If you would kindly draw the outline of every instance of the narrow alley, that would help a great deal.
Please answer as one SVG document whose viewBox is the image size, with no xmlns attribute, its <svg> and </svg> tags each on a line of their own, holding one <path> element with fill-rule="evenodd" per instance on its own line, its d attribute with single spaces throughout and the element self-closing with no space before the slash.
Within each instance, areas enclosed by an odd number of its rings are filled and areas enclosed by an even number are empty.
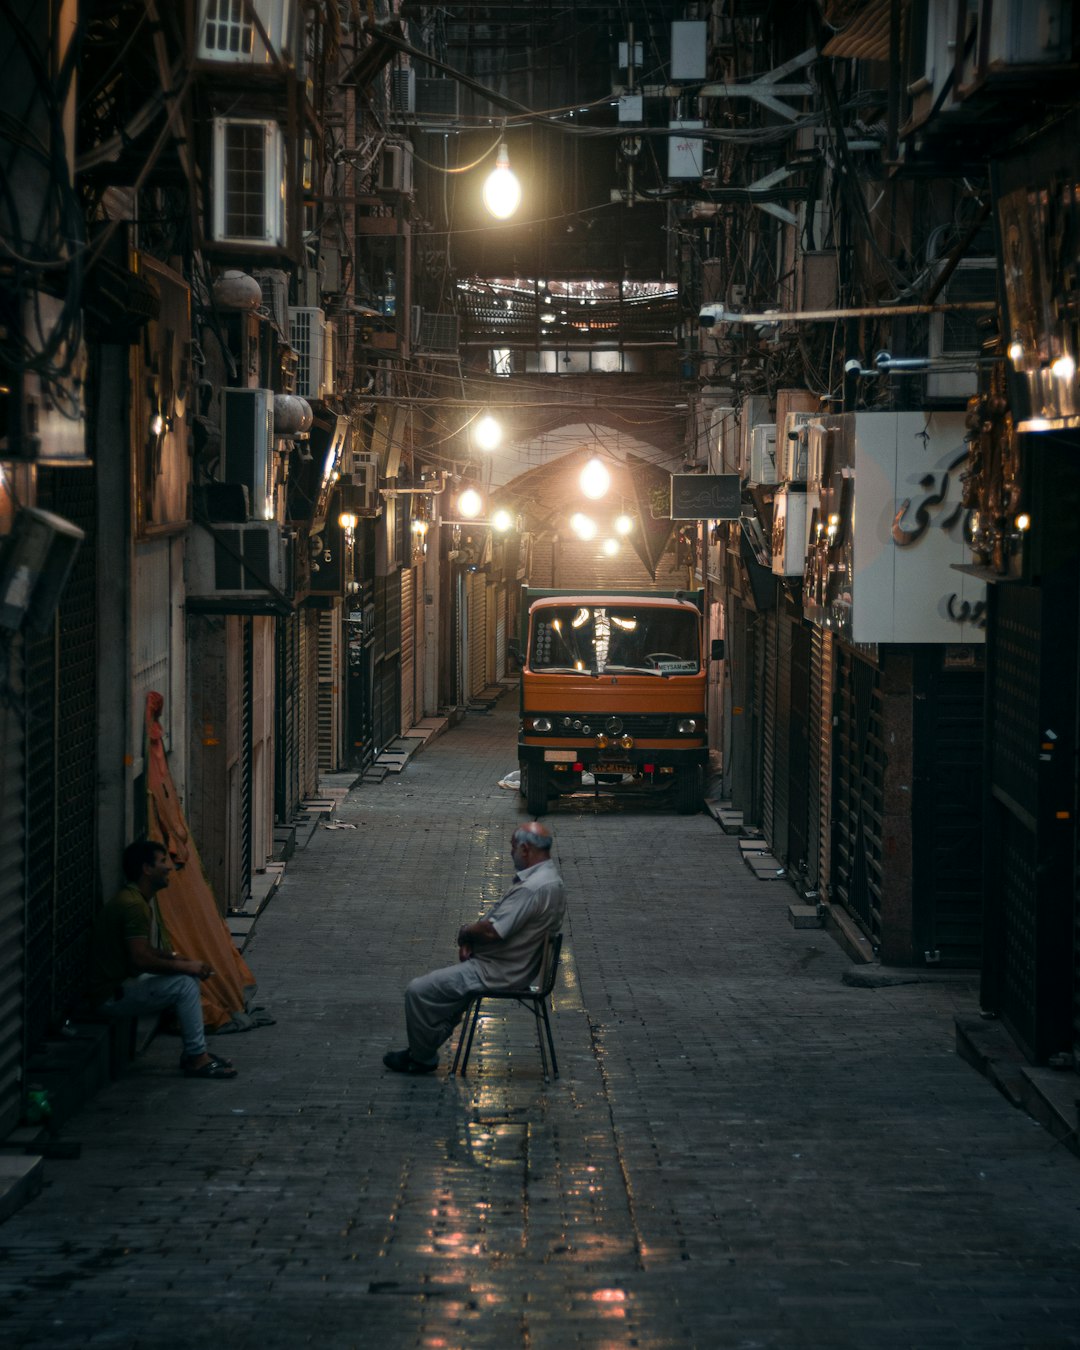
<svg viewBox="0 0 1080 1350">
<path fill-rule="evenodd" d="M 512 1007 L 481 1026 L 467 1079 L 398 1077 L 382 1069 L 382 1052 L 403 1043 L 401 990 L 412 975 L 453 959 L 455 930 L 500 894 L 510 874 L 507 840 L 524 807 L 498 780 L 514 763 L 515 707 L 507 695 L 491 715 L 473 715 L 429 746 L 402 774 L 349 792 L 334 821 L 295 856 L 245 950 L 276 1024 L 220 1042 L 241 1070 L 235 1082 L 186 1081 L 175 1073 L 177 1042 L 159 1035 L 126 1077 L 101 1093 L 63 1132 L 82 1146 L 79 1159 L 48 1161 L 44 1192 L 2 1228 L 0 1339 L 9 1347 L 331 1347 L 766 1347 L 1059 1347 L 1080 1345 L 1080 1163 L 954 1053 L 954 1016 L 978 1016 L 975 983 L 955 978 L 872 990 L 843 983 L 850 960 L 827 933 L 788 925 L 789 887 L 757 881 L 709 814 L 682 817 L 659 803 L 555 802 L 548 818 L 569 892 L 569 921 L 553 1021 L 562 1078 L 545 1087 L 530 1017 Z"/>
</svg>

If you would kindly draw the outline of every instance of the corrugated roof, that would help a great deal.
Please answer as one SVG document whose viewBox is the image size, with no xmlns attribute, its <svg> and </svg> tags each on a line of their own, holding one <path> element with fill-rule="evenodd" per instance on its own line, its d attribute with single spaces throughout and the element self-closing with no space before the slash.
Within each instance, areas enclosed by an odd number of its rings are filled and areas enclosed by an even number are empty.
<svg viewBox="0 0 1080 1350">
<path fill-rule="evenodd" d="M 892 0 L 870 0 L 867 4 L 828 40 L 822 51 L 823 56 L 853 59 L 883 61 L 888 59 L 891 25 Z M 900 0 L 901 18 L 901 35 L 905 31 L 908 0 Z"/>
</svg>

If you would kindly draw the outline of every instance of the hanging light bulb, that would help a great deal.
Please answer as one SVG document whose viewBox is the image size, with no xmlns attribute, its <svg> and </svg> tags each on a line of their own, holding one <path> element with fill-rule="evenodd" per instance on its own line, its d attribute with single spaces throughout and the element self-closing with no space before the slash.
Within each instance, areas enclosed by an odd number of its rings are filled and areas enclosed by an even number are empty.
<svg viewBox="0 0 1080 1350">
<path fill-rule="evenodd" d="M 507 147 L 503 142 L 499 147 L 495 168 L 485 181 L 482 193 L 484 204 L 489 213 L 499 219 L 506 219 L 516 211 L 521 199 L 521 187 L 519 181 L 510 168 Z"/>
<path fill-rule="evenodd" d="M 599 458 L 592 458 L 585 466 L 580 474 L 579 483 L 581 490 L 586 497 L 593 500 L 597 500 L 603 497 L 609 489 L 611 481 L 611 475 L 607 468 Z"/>
<path fill-rule="evenodd" d="M 629 515 L 621 514 L 614 520 L 614 529 L 617 535 L 624 537 L 630 534 L 633 528 L 633 520 Z"/>
<path fill-rule="evenodd" d="M 461 493 L 458 499 L 457 506 L 459 514 L 466 519 L 475 519 L 480 516 L 484 508 L 484 501 L 480 494 L 474 489 L 468 488 Z"/>
<path fill-rule="evenodd" d="M 502 436 L 502 429 L 500 424 L 491 414 L 487 414 L 476 422 L 473 432 L 473 440 L 478 449 L 487 452 L 495 450 L 501 442 Z"/>
<path fill-rule="evenodd" d="M 598 531 L 597 523 L 582 513 L 575 513 L 570 520 L 570 526 L 579 539 L 586 541 L 594 539 Z"/>
</svg>

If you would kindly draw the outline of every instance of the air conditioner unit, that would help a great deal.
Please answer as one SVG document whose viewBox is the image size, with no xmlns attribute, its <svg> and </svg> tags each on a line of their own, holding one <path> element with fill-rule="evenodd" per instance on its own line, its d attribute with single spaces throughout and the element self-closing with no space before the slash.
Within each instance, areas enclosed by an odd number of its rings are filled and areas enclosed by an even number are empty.
<svg viewBox="0 0 1080 1350">
<path fill-rule="evenodd" d="M 738 464 L 739 430 L 734 406 L 719 405 L 711 408 L 708 415 L 709 434 L 708 457 L 708 471 L 714 474 L 736 472 Z"/>
<path fill-rule="evenodd" d="M 189 601 L 209 603 L 223 612 L 229 612 L 230 601 L 248 607 L 253 603 L 263 602 L 280 609 L 281 601 L 269 587 L 291 600 L 293 583 L 290 541 L 276 522 L 250 522 L 246 524 L 214 525 L 213 531 L 198 525 L 190 534 L 187 553 L 187 591 Z"/>
<path fill-rule="evenodd" d="M 819 502 L 817 494 L 785 486 L 778 489 L 774 498 L 771 549 L 773 574 L 779 576 L 801 576 L 804 571 L 812 512 Z"/>
<path fill-rule="evenodd" d="M 354 501 L 357 503 L 354 508 L 357 513 L 372 516 L 376 514 L 378 509 L 378 455 L 370 451 L 354 451 L 352 458 L 352 483 L 355 493 Z"/>
<path fill-rule="evenodd" d="M 273 63 L 276 57 L 287 57 L 292 50 L 292 0 L 199 0 L 197 15 L 198 25 L 196 51 L 197 59 L 248 65 L 262 65 Z M 260 24 L 270 42 L 269 49 L 259 30 Z M 252 14 L 258 17 L 259 25 L 255 24 Z"/>
<path fill-rule="evenodd" d="M 749 469 L 749 480 L 751 484 L 768 485 L 777 483 L 776 446 L 776 424 L 760 423 L 751 430 L 751 441 Z"/>
<path fill-rule="evenodd" d="M 835 430 L 820 422 L 810 422 L 805 429 L 807 444 L 807 482 L 809 490 L 816 490 L 821 487 L 826 467 L 830 463 L 832 442 Z"/>
<path fill-rule="evenodd" d="M 413 114 L 416 109 L 416 88 L 417 84 L 416 73 L 413 68 L 394 69 L 390 76 L 390 109 L 392 113 L 403 114 Z"/>
<path fill-rule="evenodd" d="M 290 329 L 289 316 L 289 276 L 283 271 L 274 269 L 254 270 L 253 275 L 259 283 L 262 293 L 262 305 L 283 336 L 288 337 Z"/>
<path fill-rule="evenodd" d="M 1042 66 L 1070 61 L 1072 46 L 1072 4 L 1065 0 L 979 0 L 979 30 L 976 40 L 977 74 L 984 77 L 1020 66 Z"/>
<path fill-rule="evenodd" d="M 455 314 L 425 312 L 422 313 L 418 333 L 418 349 L 423 352 L 442 353 L 457 353 L 459 346 L 459 320 Z"/>
<path fill-rule="evenodd" d="M 418 116 L 423 117 L 456 119 L 459 115 L 459 83 L 451 78 L 421 78 L 416 80 L 415 109 Z"/>
<path fill-rule="evenodd" d="M 326 320 L 323 310 L 312 307 L 293 307 L 289 309 L 290 327 L 290 343 L 297 354 L 296 393 L 310 400 L 324 400 L 333 392 L 333 326 Z"/>
<path fill-rule="evenodd" d="M 241 484 L 247 491 L 250 519 L 265 521 L 274 519 L 273 428 L 273 391 L 265 389 L 222 389 L 221 394 L 221 449 L 220 472 L 221 482 Z"/>
<path fill-rule="evenodd" d="M 956 400 L 964 401 L 978 392 L 977 360 L 981 349 L 981 341 L 978 311 L 934 312 L 930 317 L 928 352 L 931 362 L 948 360 L 959 364 L 955 370 L 928 373 L 926 380 L 926 397 L 928 401 Z M 997 275 L 995 258 L 989 256 L 962 259 L 938 296 L 938 303 L 984 300 L 993 300 L 996 296 Z"/>
<path fill-rule="evenodd" d="M 408 195 L 413 192 L 413 146 L 406 142 L 385 143 L 382 148 L 379 160 L 378 191 L 385 193 L 396 193 Z"/>
<path fill-rule="evenodd" d="M 751 443 L 751 434 L 756 425 L 770 422 L 770 401 L 768 395 L 748 395 L 742 402 L 739 417 L 739 445 L 737 470 L 743 478 L 750 474 Z"/>
<path fill-rule="evenodd" d="M 777 449 L 779 481 L 801 483 L 807 480 L 807 444 L 806 427 L 811 421 L 819 419 L 817 413 L 798 411 L 786 413 L 782 440 Z"/>
<path fill-rule="evenodd" d="M 214 241 L 283 246 L 286 241 L 285 184 L 285 148 L 281 128 L 274 120 L 213 118 L 213 189 L 211 235 Z"/>
</svg>

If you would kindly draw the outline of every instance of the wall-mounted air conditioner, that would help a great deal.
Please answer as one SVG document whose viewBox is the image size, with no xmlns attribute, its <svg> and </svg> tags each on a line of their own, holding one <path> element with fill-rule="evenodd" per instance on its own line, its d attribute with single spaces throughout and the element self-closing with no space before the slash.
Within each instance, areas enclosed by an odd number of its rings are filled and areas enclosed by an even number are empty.
<svg viewBox="0 0 1080 1350">
<path fill-rule="evenodd" d="M 293 587 L 291 542 L 276 522 L 250 522 L 246 524 L 215 524 L 213 530 L 197 525 L 190 534 L 187 553 L 187 591 L 189 600 L 229 612 L 229 603 L 237 603 L 246 608 L 261 602 L 279 608 L 282 598 L 291 598 Z"/>
<path fill-rule="evenodd" d="M 416 73 L 414 68 L 393 69 L 390 76 L 390 113 L 403 114 L 413 114 L 416 109 Z"/>
<path fill-rule="evenodd" d="M 274 62 L 276 56 L 291 65 L 293 0 L 198 0 L 196 54 L 198 59 L 248 65 L 264 65 Z M 269 48 L 264 40 L 263 33 L 269 38 Z"/>
<path fill-rule="evenodd" d="M 312 307 L 293 307 L 289 309 L 290 325 L 290 343 L 297 354 L 296 393 L 310 400 L 321 400 L 329 397 L 333 390 L 333 326 L 326 320 L 323 310 Z"/>
<path fill-rule="evenodd" d="M 352 458 L 352 483 L 355 490 L 355 511 L 367 515 L 376 515 L 379 503 L 377 486 L 379 465 L 377 453 L 369 451 L 354 451 Z"/>
<path fill-rule="evenodd" d="M 740 408 L 739 419 L 739 433 L 737 470 L 742 478 L 750 475 L 751 441 L 752 431 L 758 425 L 776 421 L 770 410 L 770 400 L 768 396 L 758 394 L 745 397 Z"/>
<path fill-rule="evenodd" d="M 825 471 L 831 460 L 832 440 L 836 433 L 833 429 L 820 422 L 815 421 L 808 424 L 805 430 L 807 445 L 807 478 L 808 490 L 819 490 L 823 481 Z"/>
<path fill-rule="evenodd" d="M 812 513 L 818 503 L 817 494 L 784 486 L 778 489 L 774 498 L 771 549 L 773 575 L 789 577 L 801 576 L 804 571 Z"/>
<path fill-rule="evenodd" d="M 781 482 L 803 483 L 807 478 L 807 452 L 808 448 L 806 428 L 811 421 L 819 419 L 817 413 L 800 411 L 786 413 L 782 436 L 777 445 L 778 475 Z"/>
<path fill-rule="evenodd" d="M 770 485 L 777 483 L 776 444 L 776 425 L 772 423 L 760 423 L 752 428 L 749 467 L 749 483 L 756 485 Z"/>
<path fill-rule="evenodd" d="M 459 321 L 457 315 L 445 313 L 435 313 L 427 311 L 422 313 L 419 328 L 414 332 L 413 343 L 420 351 L 438 353 L 457 353 L 459 346 Z"/>
<path fill-rule="evenodd" d="M 413 190 L 413 148 L 409 142 L 388 142 L 383 145 L 380 153 L 378 171 L 378 191 L 384 193 L 411 194 Z"/>
<path fill-rule="evenodd" d="M 210 236 L 216 241 L 281 246 L 286 242 L 285 180 L 285 148 L 281 128 L 274 120 L 213 118 L 213 193 Z"/>
<path fill-rule="evenodd" d="M 415 103 L 416 114 L 420 117 L 456 119 L 459 115 L 459 84 L 455 79 L 434 77 L 429 78 L 419 77 L 416 82 Z"/>
<path fill-rule="evenodd" d="M 977 362 L 982 342 L 979 311 L 933 312 L 929 322 L 928 353 L 931 360 L 957 362 L 955 370 L 928 373 L 926 380 L 927 401 L 964 400 L 978 392 Z M 992 300 L 996 297 L 996 259 L 990 256 L 961 259 L 937 298 L 938 303 Z"/>
<path fill-rule="evenodd" d="M 269 521 L 274 518 L 273 409 L 273 391 L 265 389 L 222 389 L 221 394 L 221 448 L 220 481 L 242 485 L 247 491 L 249 516 L 253 520 Z"/>
</svg>

